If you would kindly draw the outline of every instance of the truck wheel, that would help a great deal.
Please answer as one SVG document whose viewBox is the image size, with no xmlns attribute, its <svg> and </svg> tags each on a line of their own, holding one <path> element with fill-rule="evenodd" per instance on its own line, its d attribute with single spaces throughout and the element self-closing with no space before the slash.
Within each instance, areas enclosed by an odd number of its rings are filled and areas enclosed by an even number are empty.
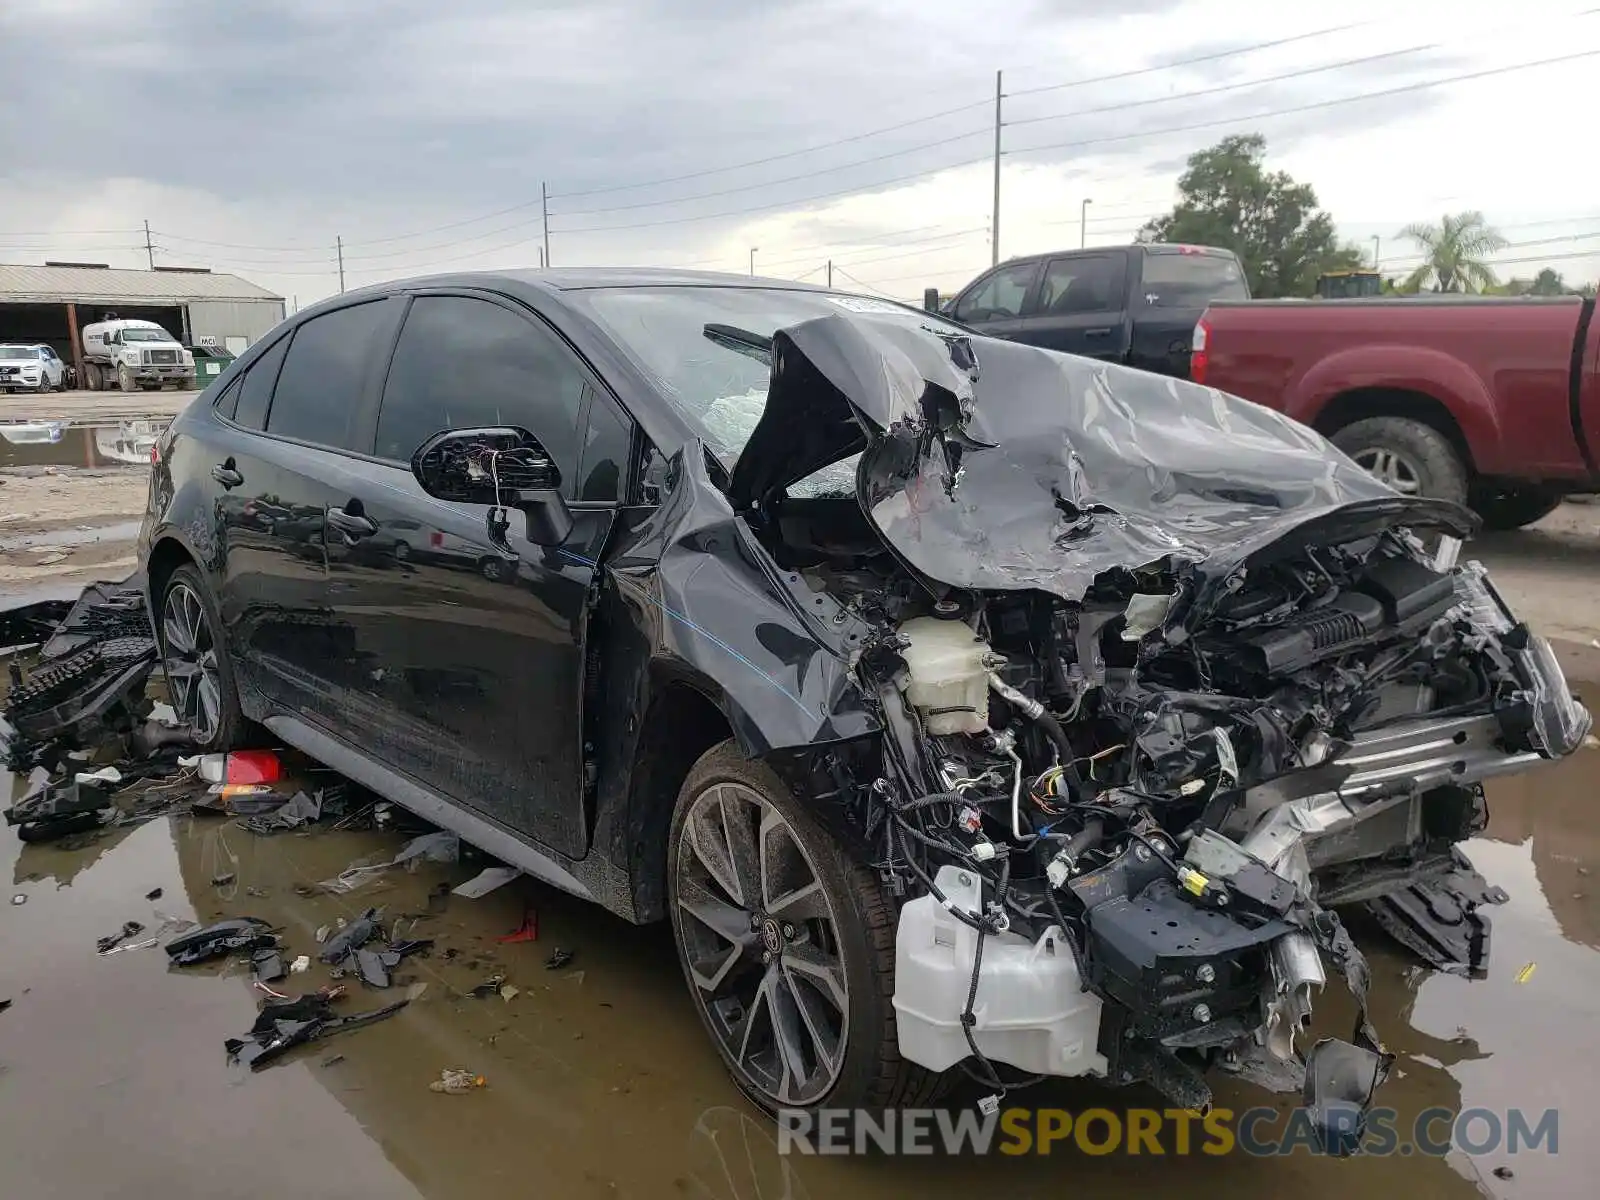
<svg viewBox="0 0 1600 1200">
<path fill-rule="evenodd" d="M 1468 494 L 1468 476 L 1466 467 L 1447 438 L 1433 427 L 1409 418 L 1381 417 L 1359 420 L 1337 431 L 1330 440 L 1353 460 L 1401 494 L 1466 504 Z"/>
<path fill-rule="evenodd" d="M 853 860 L 765 764 L 746 759 L 730 739 L 706 752 L 689 772 L 676 801 L 668 839 L 667 885 L 670 916 L 678 955 L 699 1016 L 738 1086 L 764 1109 L 923 1105 L 936 1093 L 940 1077 L 900 1058 L 893 1004 L 896 912 L 875 872 Z"/>
<path fill-rule="evenodd" d="M 1494 487 L 1485 485 L 1474 488 L 1470 500 L 1470 505 L 1483 521 L 1485 529 L 1506 531 L 1521 528 L 1539 521 L 1559 507 L 1563 500 L 1562 496 L 1537 487 Z"/>
<path fill-rule="evenodd" d="M 86 363 L 84 369 L 86 386 L 89 391 L 101 391 L 101 381 L 98 365 L 91 363 Z"/>
<path fill-rule="evenodd" d="M 120 390 L 126 393 L 132 393 L 136 391 L 138 386 L 132 371 L 124 364 L 117 367 L 117 379 Z"/>
</svg>

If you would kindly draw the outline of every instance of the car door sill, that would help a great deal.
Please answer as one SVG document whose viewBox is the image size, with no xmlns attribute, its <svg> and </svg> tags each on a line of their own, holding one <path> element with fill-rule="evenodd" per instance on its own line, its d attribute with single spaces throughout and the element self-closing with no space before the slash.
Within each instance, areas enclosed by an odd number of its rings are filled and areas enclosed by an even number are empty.
<svg viewBox="0 0 1600 1200">
<path fill-rule="evenodd" d="M 275 715 L 264 721 L 267 728 L 292 746 L 399 806 L 457 835 L 480 850 L 551 885 L 589 901 L 596 901 L 592 891 L 550 856 L 534 848 L 516 834 L 449 801 L 406 776 L 374 762 L 336 738 L 293 716 Z"/>
</svg>

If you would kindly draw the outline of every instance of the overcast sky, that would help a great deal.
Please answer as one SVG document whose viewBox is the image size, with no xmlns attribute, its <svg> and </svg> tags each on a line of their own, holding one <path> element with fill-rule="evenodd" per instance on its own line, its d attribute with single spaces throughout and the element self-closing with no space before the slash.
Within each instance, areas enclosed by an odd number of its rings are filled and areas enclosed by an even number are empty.
<svg viewBox="0 0 1600 1200">
<path fill-rule="evenodd" d="M 538 265 L 541 183 L 549 187 L 550 256 L 555 265 L 644 264 L 749 271 L 818 280 L 831 256 L 840 282 L 916 297 L 924 284 L 955 287 L 989 264 L 995 70 L 1006 72 L 1001 256 L 1079 244 L 1080 203 L 1089 198 L 1088 243 L 1120 243 L 1171 203 L 1185 156 L 1231 132 L 1265 134 L 1272 164 L 1313 185 L 1342 231 L 1397 271 L 1415 261 L 1395 235 L 1404 224 L 1478 207 L 1513 241 L 1502 276 L 1554 266 L 1576 282 L 1600 275 L 1600 159 L 1593 150 L 1600 14 L 1582 0 L 1349 0 L 1336 6 L 1272 5 L 1256 0 L 1016 0 L 985 12 L 970 0 L 344 0 L 2 0 L 0 21 L 0 262 L 64 259 L 144 265 L 143 222 L 152 226 L 156 263 L 232 270 L 305 304 L 338 290 L 333 241 L 343 237 L 348 286 L 441 269 Z M 1564 63 L 1485 73 L 1587 52 Z"/>
</svg>

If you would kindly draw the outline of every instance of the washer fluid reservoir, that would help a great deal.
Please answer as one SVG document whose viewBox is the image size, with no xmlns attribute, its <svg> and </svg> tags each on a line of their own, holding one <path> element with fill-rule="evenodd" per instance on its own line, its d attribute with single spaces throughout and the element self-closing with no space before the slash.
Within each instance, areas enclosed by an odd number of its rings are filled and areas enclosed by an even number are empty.
<svg viewBox="0 0 1600 1200">
<path fill-rule="evenodd" d="M 920 712 L 929 735 L 979 734 L 988 728 L 988 685 L 985 661 L 991 648 L 962 621 L 918 616 L 902 624 L 896 631 L 910 642 L 900 652 L 909 672 L 905 691 L 908 702 Z"/>
</svg>

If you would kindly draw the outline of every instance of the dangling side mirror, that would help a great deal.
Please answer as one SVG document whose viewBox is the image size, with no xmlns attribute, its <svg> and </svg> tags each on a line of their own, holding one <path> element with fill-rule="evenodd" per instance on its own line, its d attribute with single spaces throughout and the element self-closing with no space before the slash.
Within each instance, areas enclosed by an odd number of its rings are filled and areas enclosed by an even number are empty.
<svg viewBox="0 0 1600 1200">
<path fill-rule="evenodd" d="M 574 520 L 560 491 L 562 482 L 559 470 L 533 433 L 519 427 L 489 427 L 441 432 L 428 439 L 412 456 L 411 471 L 426 494 L 448 502 L 519 508 L 526 517 L 528 541 L 541 546 L 559 546 L 570 534 Z"/>
</svg>

